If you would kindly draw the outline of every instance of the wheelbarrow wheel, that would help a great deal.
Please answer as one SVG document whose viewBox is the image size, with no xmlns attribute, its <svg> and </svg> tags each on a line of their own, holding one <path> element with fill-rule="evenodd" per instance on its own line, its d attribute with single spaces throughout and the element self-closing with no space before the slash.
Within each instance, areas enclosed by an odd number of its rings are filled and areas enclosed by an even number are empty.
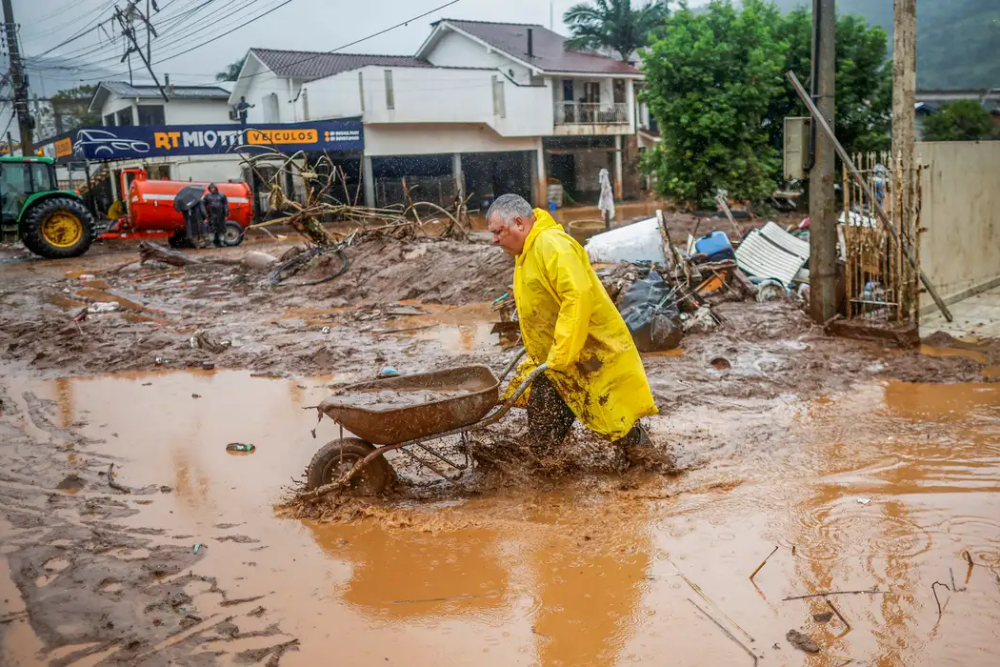
<svg viewBox="0 0 1000 667">
<path fill-rule="evenodd" d="M 307 481 L 307 488 L 311 490 L 332 482 L 348 472 L 360 461 L 376 448 L 371 444 L 356 438 L 345 438 L 332 441 L 320 449 L 313 457 L 306 471 Z M 347 492 L 361 496 L 375 496 L 386 490 L 395 478 L 395 474 L 390 464 L 384 457 L 380 456 L 369 462 L 363 470 L 350 481 Z"/>
</svg>

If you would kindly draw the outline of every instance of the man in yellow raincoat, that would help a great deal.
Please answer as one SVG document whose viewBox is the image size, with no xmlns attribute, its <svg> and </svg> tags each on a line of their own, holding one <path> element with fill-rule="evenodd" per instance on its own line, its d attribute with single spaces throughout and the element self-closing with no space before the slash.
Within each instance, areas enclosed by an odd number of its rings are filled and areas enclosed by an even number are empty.
<svg viewBox="0 0 1000 667">
<path fill-rule="evenodd" d="M 535 445 L 542 449 L 560 444 L 577 418 L 591 430 L 624 447 L 629 458 L 634 462 L 662 461 L 662 455 L 657 455 L 638 419 L 657 413 L 639 353 L 623 320 L 591 266 L 585 251 L 546 211 L 535 209 L 519 195 L 507 194 L 498 198 L 487 212 L 487 222 L 495 244 L 516 258 L 514 277 L 514 295 L 524 344 L 528 353 L 518 372 L 519 379 L 544 362 L 549 368 L 530 387 L 527 403 L 530 435 Z"/>
</svg>

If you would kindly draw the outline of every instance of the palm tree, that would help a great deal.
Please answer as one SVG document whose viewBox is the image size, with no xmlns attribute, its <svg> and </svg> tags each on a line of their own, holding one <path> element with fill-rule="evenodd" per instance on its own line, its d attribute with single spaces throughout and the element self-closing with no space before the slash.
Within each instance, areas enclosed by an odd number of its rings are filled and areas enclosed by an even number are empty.
<svg viewBox="0 0 1000 667">
<path fill-rule="evenodd" d="M 619 53 L 623 62 L 628 62 L 634 52 L 648 43 L 650 35 L 662 25 L 669 12 L 669 0 L 653 0 L 633 10 L 630 0 L 593 0 L 592 4 L 583 3 L 575 5 L 565 12 L 562 20 L 569 26 L 572 37 L 564 42 L 567 49 L 613 50 Z"/>
<path fill-rule="evenodd" d="M 244 57 L 228 65 L 225 70 L 216 74 L 215 79 L 221 82 L 234 82 L 238 80 L 241 71 L 247 56 Z"/>
</svg>

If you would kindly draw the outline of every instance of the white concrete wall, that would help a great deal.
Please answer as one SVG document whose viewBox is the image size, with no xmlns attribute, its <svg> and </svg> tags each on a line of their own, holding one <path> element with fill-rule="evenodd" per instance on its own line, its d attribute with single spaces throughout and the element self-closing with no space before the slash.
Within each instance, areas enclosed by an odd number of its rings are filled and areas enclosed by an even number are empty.
<svg viewBox="0 0 1000 667">
<path fill-rule="evenodd" d="M 234 123 L 229 117 L 230 106 L 226 100 L 204 100 L 172 99 L 169 103 L 163 104 L 166 123 L 172 125 L 227 124 Z"/>
<path fill-rule="evenodd" d="M 247 116 L 249 123 L 259 123 L 270 122 L 287 123 L 300 122 L 304 120 L 301 108 L 301 98 L 296 99 L 302 83 L 275 76 L 273 72 L 264 67 L 251 55 L 243 73 L 245 81 L 238 83 L 230 100 L 231 104 L 237 104 L 241 95 L 246 97 L 247 102 L 255 106 L 249 109 Z M 265 119 L 265 98 L 271 94 L 276 94 L 278 105 L 277 119 Z"/>
<path fill-rule="evenodd" d="M 102 119 L 102 124 L 104 124 L 104 117 L 110 114 L 114 114 L 123 109 L 130 109 L 135 101 L 135 98 L 123 98 L 110 94 L 102 107 L 101 113 Z"/>
<path fill-rule="evenodd" d="M 444 67 L 455 67 L 500 69 L 509 74 L 513 70 L 513 78 L 519 83 L 526 84 L 530 83 L 531 71 L 523 65 L 512 60 L 504 54 L 493 50 L 488 50 L 487 47 L 461 34 L 449 31 L 443 34 L 434 47 L 426 56 L 427 60 L 433 64 Z"/>
<path fill-rule="evenodd" d="M 546 80 L 543 86 L 518 86 L 507 80 L 503 80 L 506 111 L 505 117 L 495 119 L 494 126 L 501 135 L 511 137 L 546 136 L 554 134 L 554 108 L 551 102 L 553 93 L 551 80 Z"/>
<path fill-rule="evenodd" d="M 930 165 L 924 172 L 921 226 L 928 230 L 920 238 L 920 266 L 945 300 L 958 300 L 987 286 L 1000 283 L 1000 142 L 922 142 L 917 144 L 917 152 L 923 164 Z M 921 308 L 934 306 L 929 296 L 923 293 L 920 297 Z"/>
<path fill-rule="evenodd" d="M 374 125 L 365 127 L 365 154 L 370 157 L 513 151 L 531 151 L 537 148 L 537 137 L 501 137 L 492 128 L 482 125 L 447 124 L 438 125 L 424 124 L 420 125 Z"/>
</svg>

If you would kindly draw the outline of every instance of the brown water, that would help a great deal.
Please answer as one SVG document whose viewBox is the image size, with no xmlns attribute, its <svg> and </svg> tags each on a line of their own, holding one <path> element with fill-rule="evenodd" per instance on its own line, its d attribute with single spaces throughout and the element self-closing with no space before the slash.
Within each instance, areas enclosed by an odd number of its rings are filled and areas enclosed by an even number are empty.
<svg viewBox="0 0 1000 667">
<path fill-rule="evenodd" d="M 484 497 L 382 506 L 366 522 L 330 525 L 276 518 L 271 508 L 321 444 L 337 435 L 326 421 L 312 439 L 313 413 L 301 411 L 329 395 L 323 381 L 267 380 L 223 372 L 158 374 L 52 380 L 5 380 L 13 396 L 28 391 L 54 402 L 53 421 L 104 441 L 79 450 L 116 457 L 119 482 L 133 487 L 168 484 L 175 488 L 118 524 L 166 529 L 154 543 L 208 546 L 192 571 L 215 577 L 231 598 L 265 595 L 262 601 L 221 611 L 207 591 L 192 592 L 200 612 L 234 615 L 242 632 L 274 623 L 302 646 L 282 657 L 280 665 L 359 665 L 740 665 L 752 662 L 740 646 L 692 606 L 697 602 L 767 664 L 776 665 L 994 665 L 1000 627 L 1000 392 L 996 386 L 873 384 L 852 393 L 803 402 L 787 397 L 749 410 L 722 412 L 706 407 L 682 411 L 651 421 L 653 435 L 677 444 L 682 458 L 704 458 L 708 464 L 674 479 L 583 478 L 532 491 L 512 489 Z M 40 643 L 23 620 L 11 621 L 2 654 L 13 665 L 44 664 Z M 823 600 L 783 601 L 784 597 L 876 587 L 882 593 L 830 597 L 843 619 L 820 624 L 811 615 L 830 610 Z M 789 646 L 784 636 L 792 628 L 808 633 L 823 650 L 811 658 Z M 951 569 L 962 593 L 938 589 L 945 607 L 939 618 L 931 582 L 950 583 Z M 10 613 L 20 612 L 0 557 L 0 585 Z M 248 638 L 218 645 L 226 661 L 258 640 Z M 226 442 L 254 443 L 256 454 L 236 458 L 225 454 Z M 74 571 L 51 568 L 46 591 Z M 106 488 L 86 488 L 76 498 L 106 495 Z M 260 620 L 244 617 L 258 603 L 267 609 Z M 254 542 L 219 541 L 228 536 L 245 536 Z M 747 578 L 778 547 L 751 583 Z M 969 570 L 963 550 L 979 565 Z"/>
</svg>

